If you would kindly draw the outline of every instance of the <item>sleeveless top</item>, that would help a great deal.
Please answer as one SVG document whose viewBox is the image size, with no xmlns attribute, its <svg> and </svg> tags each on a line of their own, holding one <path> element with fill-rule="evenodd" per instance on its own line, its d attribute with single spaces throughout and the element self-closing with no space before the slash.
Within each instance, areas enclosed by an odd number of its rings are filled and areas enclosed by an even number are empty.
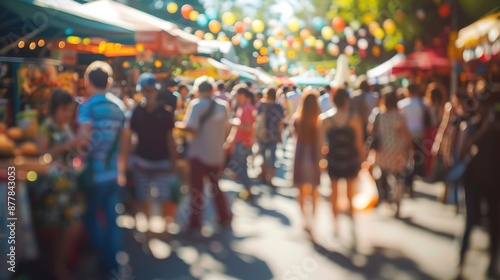
<svg viewBox="0 0 500 280">
<path fill-rule="evenodd" d="M 343 126 L 339 126 L 335 125 L 327 131 L 326 135 L 329 142 L 329 151 L 327 156 L 328 162 L 328 172 L 330 177 L 339 178 L 351 178 L 356 177 L 360 168 L 359 153 L 356 147 L 356 135 L 354 129 L 349 125 L 352 119 L 350 115 Z"/>
</svg>

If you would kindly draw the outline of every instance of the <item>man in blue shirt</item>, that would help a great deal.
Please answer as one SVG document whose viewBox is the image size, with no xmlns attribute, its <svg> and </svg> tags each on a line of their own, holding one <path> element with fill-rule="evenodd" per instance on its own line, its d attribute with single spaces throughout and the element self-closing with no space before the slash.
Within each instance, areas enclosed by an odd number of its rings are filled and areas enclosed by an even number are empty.
<svg viewBox="0 0 500 280">
<path fill-rule="evenodd" d="M 84 188 L 87 198 L 87 210 L 84 221 L 92 241 L 107 265 L 108 273 L 118 272 L 119 265 L 115 257 L 121 248 L 121 234 L 116 222 L 118 215 L 115 208 L 120 201 L 118 180 L 123 184 L 123 178 L 119 174 L 118 158 L 120 153 L 119 145 L 129 129 L 124 129 L 126 121 L 124 103 L 118 98 L 107 90 L 112 82 L 113 71 L 110 65 L 101 61 L 95 61 L 87 67 L 85 74 L 85 85 L 89 98 L 79 106 L 77 121 L 79 125 L 79 139 L 83 142 L 78 152 L 85 158 L 88 171 L 86 175 Z M 98 216 L 100 212 L 104 213 L 105 222 L 102 221 L 102 217 Z"/>
</svg>

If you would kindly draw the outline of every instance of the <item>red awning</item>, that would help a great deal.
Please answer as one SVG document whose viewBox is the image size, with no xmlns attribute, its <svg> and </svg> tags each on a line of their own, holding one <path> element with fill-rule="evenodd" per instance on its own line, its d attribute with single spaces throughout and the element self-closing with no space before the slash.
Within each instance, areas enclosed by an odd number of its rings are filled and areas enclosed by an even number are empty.
<svg viewBox="0 0 500 280">
<path fill-rule="evenodd" d="M 412 72 L 420 70 L 439 70 L 450 69 L 451 65 L 450 60 L 446 57 L 439 55 L 437 51 L 432 49 L 424 49 L 413 53 L 409 55 L 404 59 L 393 67 L 390 74 L 400 74 L 406 72 Z"/>
</svg>

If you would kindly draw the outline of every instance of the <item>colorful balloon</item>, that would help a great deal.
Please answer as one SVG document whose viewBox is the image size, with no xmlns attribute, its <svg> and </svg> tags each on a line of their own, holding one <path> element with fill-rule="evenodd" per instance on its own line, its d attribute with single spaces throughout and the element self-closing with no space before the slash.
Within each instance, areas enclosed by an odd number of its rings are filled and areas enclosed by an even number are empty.
<svg viewBox="0 0 500 280">
<path fill-rule="evenodd" d="M 321 31 L 322 38 L 328 41 L 328 40 L 332 40 L 331 39 L 334 34 L 334 32 L 332 28 L 333 27 L 328 26 L 324 26 Z"/>
<path fill-rule="evenodd" d="M 314 17 L 312 20 L 312 25 L 315 30 L 320 31 L 325 25 L 323 18 L 319 17 Z"/>
<path fill-rule="evenodd" d="M 186 4 L 182 6 L 181 10 L 181 14 L 183 18 L 188 19 L 189 19 L 190 13 L 194 10 L 192 6 L 188 4 Z"/>
<path fill-rule="evenodd" d="M 324 48 L 324 43 L 321 39 L 317 39 L 315 43 L 315 48 L 317 49 L 319 49 L 323 50 Z"/>
<path fill-rule="evenodd" d="M 276 37 L 277 38 L 281 39 L 285 38 L 285 31 L 281 28 L 276 28 L 274 32 L 274 33 Z"/>
<path fill-rule="evenodd" d="M 172 14 L 177 12 L 178 10 L 178 5 L 176 3 L 172 2 L 170 2 L 167 6 L 166 8 L 168 12 Z"/>
<path fill-rule="evenodd" d="M 303 40 L 307 40 L 307 37 L 308 39 L 311 35 L 311 33 L 308 29 L 304 29 L 300 31 L 300 38 Z"/>
<path fill-rule="evenodd" d="M 216 10 L 213 8 L 208 8 L 205 10 L 205 14 L 208 20 L 213 20 L 218 18 L 218 14 Z"/>
<path fill-rule="evenodd" d="M 383 39 L 385 35 L 385 34 L 382 28 L 379 28 L 375 30 L 374 34 L 373 34 L 375 38 L 379 39 Z"/>
<path fill-rule="evenodd" d="M 298 31 L 300 27 L 299 26 L 299 20 L 297 18 L 293 18 L 289 20 L 287 25 L 289 30 L 294 33 Z"/>
<path fill-rule="evenodd" d="M 203 39 L 205 34 L 202 30 L 198 30 L 193 34 L 196 36 L 201 39 Z"/>
<path fill-rule="evenodd" d="M 204 40 L 214 40 L 215 38 L 215 36 L 211 33 L 206 33 L 204 36 Z"/>
<path fill-rule="evenodd" d="M 243 22 L 236 22 L 234 26 L 235 30 L 236 33 L 241 34 L 245 32 L 245 26 Z"/>
<path fill-rule="evenodd" d="M 362 20 L 363 24 L 368 25 L 372 22 L 376 21 L 375 20 L 375 19 L 374 15 L 368 12 L 363 15 Z"/>
<path fill-rule="evenodd" d="M 199 16 L 199 12 L 197 11 L 192 11 L 189 16 L 189 19 L 192 21 L 196 21 Z"/>
<path fill-rule="evenodd" d="M 225 12 L 222 16 L 222 21 L 225 25 L 230 26 L 232 26 L 236 21 L 236 17 L 234 13 L 230 12 Z"/>
<path fill-rule="evenodd" d="M 292 35 L 288 35 L 290 36 L 287 36 L 286 41 L 289 45 L 292 45 L 295 40 L 295 39 Z"/>
<path fill-rule="evenodd" d="M 258 19 L 257 19 L 252 22 L 252 30 L 256 33 L 260 33 L 264 32 L 265 28 L 265 26 L 264 22 Z"/>
<path fill-rule="evenodd" d="M 402 53 L 404 53 L 405 49 L 404 45 L 400 44 L 397 44 L 395 48 L 397 52 Z"/>
<path fill-rule="evenodd" d="M 373 56 L 378 57 L 380 54 L 380 47 L 375 45 L 374 47 L 373 45 L 372 52 Z"/>
<path fill-rule="evenodd" d="M 292 43 L 292 48 L 296 50 L 300 50 L 301 48 L 301 43 L 297 41 L 296 41 Z"/>
<path fill-rule="evenodd" d="M 369 44 L 367 40 L 364 38 L 360 38 L 362 39 L 359 39 L 357 44 L 359 49 L 361 50 L 365 50 L 367 49 Z"/>
<path fill-rule="evenodd" d="M 240 47 L 243 48 L 247 48 L 249 45 L 249 41 L 247 39 L 243 38 L 240 40 Z"/>
<path fill-rule="evenodd" d="M 214 33 L 215 34 L 219 32 L 220 32 L 221 28 L 221 23 L 220 25 L 219 21 L 215 20 L 211 20 L 209 23 L 208 27 L 209 27 L 210 32 Z"/>
<path fill-rule="evenodd" d="M 260 50 L 263 46 L 263 42 L 261 40 L 257 39 L 253 42 L 253 45 L 255 49 Z"/>
<path fill-rule="evenodd" d="M 386 19 L 383 23 L 383 28 L 387 34 L 392 35 L 396 31 L 396 27 L 395 22 L 391 19 Z"/>
<path fill-rule="evenodd" d="M 244 38 L 249 41 L 253 39 L 253 34 L 250 32 L 245 32 L 244 34 Z"/>
<path fill-rule="evenodd" d="M 260 54 L 264 56 L 265 56 L 267 55 L 269 51 L 266 47 L 262 47 L 260 50 Z"/>
<path fill-rule="evenodd" d="M 332 22 L 332 26 L 334 30 L 338 32 L 342 32 L 345 27 L 345 22 L 343 18 L 336 16 L 338 17 L 333 18 Z"/>
<path fill-rule="evenodd" d="M 274 47 L 274 46 L 276 42 L 276 38 L 272 36 L 270 36 L 267 40 L 267 44 L 272 47 Z"/>
<path fill-rule="evenodd" d="M 201 14 L 197 17 L 196 21 L 198 25 L 199 26 L 204 28 L 207 27 L 208 23 L 208 19 L 205 14 Z"/>
<path fill-rule="evenodd" d="M 290 51 L 287 52 L 287 54 L 290 59 L 294 59 L 295 57 L 295 52 L 290 50 Z"/>
<path fill-rule="evenodd" d="M 305 42 L 306 42 L 306 46 L 312 47 L 315 46 L 316 40 L 316 38 L 315 37 L 311 35 L 312 36 L 309 36 Z"/>
<path fill-rule="evenodd" d="M 451 8 L 450 4 L 446 3 L 443 3 L 439 6 L 438 13 L 441 18 L 445 18 L 449 17 L 449 16 L 451 12 Z"/>
<path fill-rule="evenodd" d="M 231 40 L 232 44 L 235 45 L 239 45 L 240 43 L 241 36 L 237 35 L 236 35 L 232 37 Z"/>
<path fill-rule="evenodd" d="M 333 56 L 338 56 L 339 54 L 339 49 L 338 45 L 337 45 L 333 43 L 329 43 L 327 49 L 328 53 Z"/>
<path fill-rule="evenodd" d="M 356 20 L 352 20 L 349 24 L 350 27 L 355 31 L 359 30 L 360 26 L 361 28 L 361 24 L 360 22 Z"/>
<path fill-rule="evenodd" d="M 348 44 L 351 45 L 356 45 L 356 41 L 357 41 L 355 36 L 349 36 L 348 38 L 347 36 L 347 40 L 346 38 Z"/>
</svg>

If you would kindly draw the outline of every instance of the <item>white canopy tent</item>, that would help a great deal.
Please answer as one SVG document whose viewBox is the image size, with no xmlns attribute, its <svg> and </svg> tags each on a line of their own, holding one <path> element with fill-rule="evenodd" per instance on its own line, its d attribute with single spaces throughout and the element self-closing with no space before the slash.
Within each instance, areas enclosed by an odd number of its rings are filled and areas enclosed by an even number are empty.
<svg viewBox="0 0 500 280">
<path fill-rule="evenodd" d="M 393 57 L 378 66 L 367 71 L 368 80 L 370 84 L 386 84 L 390 82 L 395 80 L 395 77 L 391 73 L 391 69 L 405 58 L 405 54 L 398 53 Z"/>
</svg>

